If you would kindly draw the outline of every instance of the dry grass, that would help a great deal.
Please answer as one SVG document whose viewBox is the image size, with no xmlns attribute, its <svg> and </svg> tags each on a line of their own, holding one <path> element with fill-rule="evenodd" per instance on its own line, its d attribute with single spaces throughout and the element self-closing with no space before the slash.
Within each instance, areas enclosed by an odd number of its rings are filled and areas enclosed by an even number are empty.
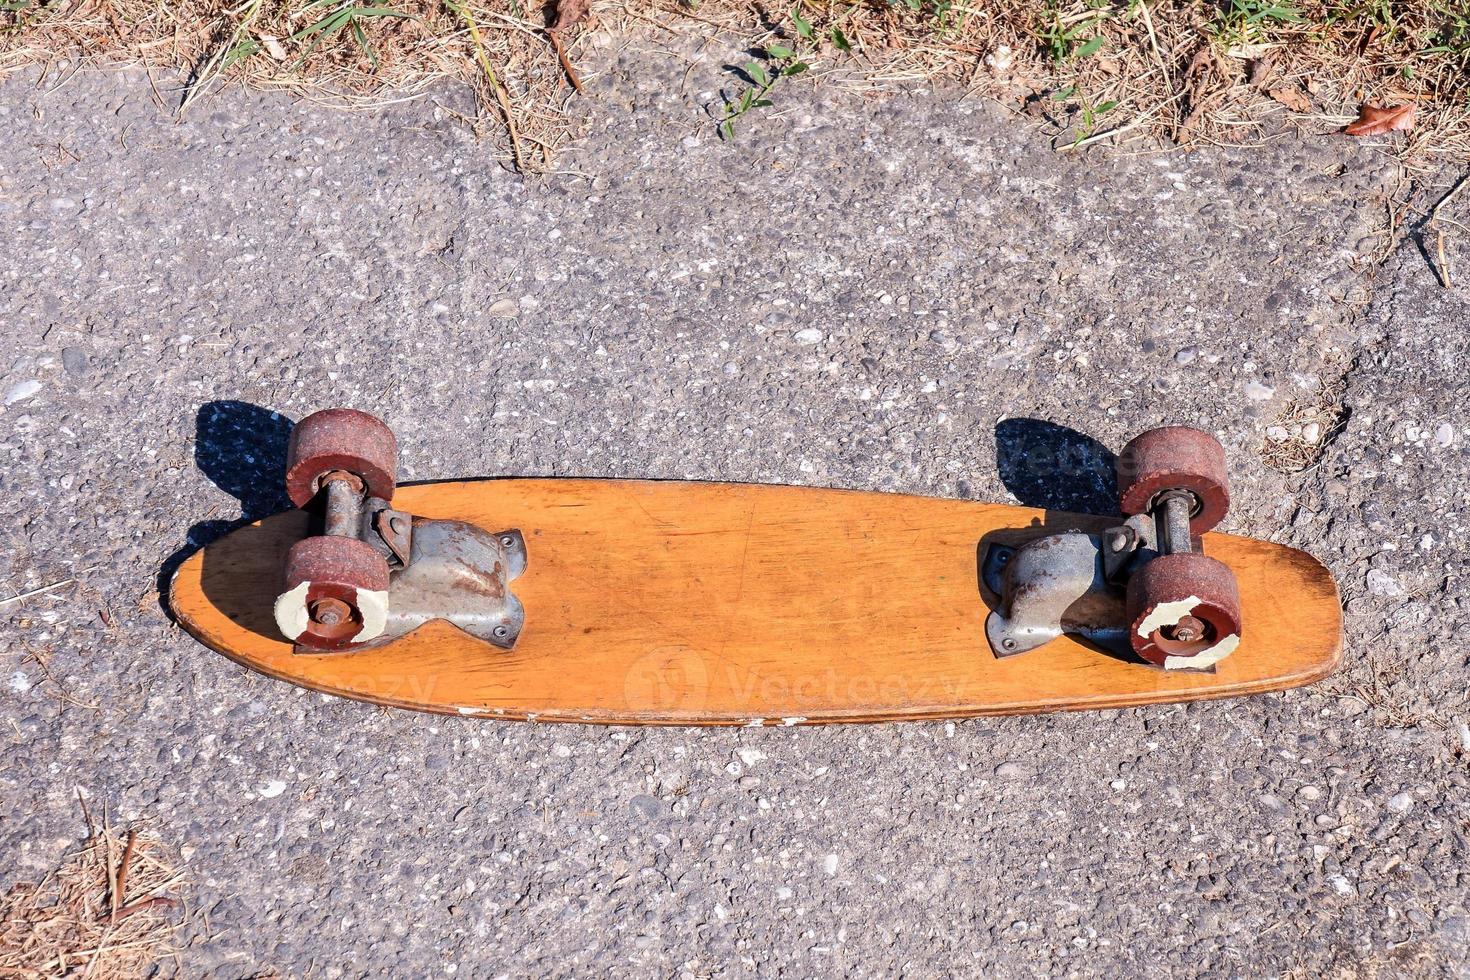
<svg viewBox="0 0 1470 980">
<path fill-rule="evenodd" d="M 1018 104 L 1053 123 L 1062 149 L 1133 138 L 1240 143 L 1264 139 L 1288 121 L 1319 132 L 1342 128 L 1362 104 L 1418 104 L 1417 125 L 1398 147 L 1407 160 L 1429 162 L 1470 153 L 1470 4 L 1463 0 L 961 0 L 801 0 L 772 6 L 756 0 L 619 0 L 594 6 L 590 17 L 569 31 L 549 32 L 558 0 L 526 8 L 516 0 L 244 0 L 229 6 L 213 0 L 0 0 L 0 70 L 31 64 L 130 63 L 185 74 L 189 82 L 172 95 L 181 109 L 228 81 L 298 89 L 313 97 L 351 104 L 413 95 L 444 78 L 475 85 L 483 111 L 515 164 L 528 171 L 547 169 L 568 133 L 563 110 L 573 94 L 578 43 L 588 30 L 618 33 L 649 24 L 680 35 L 716 35 L 768 49 L 777 44 L 812 70 L 806 77 L 881 85 L 945 79 Z"/>
<path fill-rule="evenodd" d="M 88 64 L 141 66 L 185 79 L 166 97 L 181 111 L 229 83 L 295 90 L 315 100 L 342 107 L 357 107 L 411 97 L 448 78 L 474 86 L 489 120 L 503 136 L 515 134 L 508 146 L 516 166 L 531 171 L 546 169 L 567 135 L 563 109 L 572 90 L 542 23 L 530 21 L 516 2 L 443 2 L 431 0 L 245 0 L 234 5 L 201 0 L 0 0 L 0 9 L 29 4 L 0 15 L 0 72 L 37 64 L 55 73 Z"/>
<path fill-rule="evenodd" d="M 146 830 L 135 828 L 123 834 L 108 826 L 105 819 L 81 848 L 39 884 L 17 884 L 0 899 L 0 979 L 19 980 L 66 977 L 93 980 L 121 980 L 149 976 L 159 962 L 175 953 L 177 901 L 168 895 L 183 879 L 162 844 Z"/>
</svg>

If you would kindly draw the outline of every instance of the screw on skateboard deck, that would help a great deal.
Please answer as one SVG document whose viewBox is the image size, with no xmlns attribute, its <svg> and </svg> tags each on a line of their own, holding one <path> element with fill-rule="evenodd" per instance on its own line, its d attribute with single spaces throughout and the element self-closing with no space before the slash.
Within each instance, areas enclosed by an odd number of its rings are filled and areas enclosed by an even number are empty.
<svg viewBox="0 0 1470 980">
<path fill-rule="evenodd" d="M 1142 433 L 1118 457 L 1122 520 L 1004 505 L 812 488 L 661 481 L 506 479 L 396 486 L 396 441 L 384 423 L 363 413 L 332 408 L 303 419 L 291 436 L 286 483 L 297 509 L 240 529 L 190 557 L 173 578 L 171 604 L 182 625 L 202 642 L 253 669 L 316 690 L 401 707 L 497 718 L 647 724 L 781 724 L 933 718 L 1111 707 L 1225 697 L 1294 687 L 1328 675 L 1340 658 L 1341 622 L 1336 586 L 1327 570 L 1303 551 L 1212 531 L 1229 503 L 1223 448 L 1205 433 L 1176 426 Z"/>
</svg>

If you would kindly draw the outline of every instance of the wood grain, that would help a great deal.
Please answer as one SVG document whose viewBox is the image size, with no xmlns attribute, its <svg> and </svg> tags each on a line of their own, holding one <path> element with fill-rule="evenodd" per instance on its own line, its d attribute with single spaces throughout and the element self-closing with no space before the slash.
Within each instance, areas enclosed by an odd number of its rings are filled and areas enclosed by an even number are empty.
<svg viewBox="0 0 1470 980">
<path fill-rule="evenodd" d="M 1115 659 L 1066 636 L 1030 653 L 1001 660 L 991 656 L 982 625 L 990 607 L 978 579 L 979 542 L 1109 526 L 1113 519 L 962 501 L 810 488 L 681 482 L 509 479 L 400 487 L 394 506 L 422 516 L 467 520 L 492 530 L 519 527 L 526 537 L 530 568 L 513 586 L 528 610 L 526 626 L 514 651 L 501 651 L 437 622 L 378 650 L 331 656 L 296 656 L 271 619 L 285 549 L 305 531 L 305 514 L 290 511 L 236 531 L 183 562 L 171 586 L 172 609 L 190 634 L 249 668 L 316 690 L 388 705 L 494 718 L 644 724 L 786 724 L 954 717 L 1110 707 L 1233 696 L 1298 686 L 1329 675 L 1340 659 L 1341 618 L 1336 586 L 1326 568 L 1304 552 L 1257 540 L 1210 533 L 1204 548 L 1237 574 L 1245 623 L 1240 648 L 1211 674 L 1156 670 Z"/>
</svg>

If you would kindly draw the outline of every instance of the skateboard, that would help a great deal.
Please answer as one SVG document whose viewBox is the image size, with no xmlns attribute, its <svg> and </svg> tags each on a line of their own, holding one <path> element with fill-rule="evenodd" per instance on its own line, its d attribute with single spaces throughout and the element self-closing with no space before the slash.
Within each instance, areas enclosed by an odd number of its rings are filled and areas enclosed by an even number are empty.
<svg viewBox="0 0 1470 980">
<path fill-rule="evenodd" d="M 893 494 L 769 485 L 594 479 L 494 479 L 397 486 L 395 436 L 381 420 L 350 409 L 328 409 L 305 418 L 291 433 L 285 487 L 297 508 L 240 528 L 189 557 L 172 578 L 170 603 L 180 625 L 200 641 L 250 669 L 314 690 L 385 705 L 485 718 L 598 723 L 759 726 L 959 717 L 1105 708 L 1228 697 L 1291 688 L 1328 676 L 1341 659 L 1341 613 L 1330 571 L 1304 551 L 1212 530 L 1230 505 L 1224 450 L 1212 436 L 1183 426 L 1151 430 L 1135 438 L 1118 457 L 1121 518 Z"/>
</svg>

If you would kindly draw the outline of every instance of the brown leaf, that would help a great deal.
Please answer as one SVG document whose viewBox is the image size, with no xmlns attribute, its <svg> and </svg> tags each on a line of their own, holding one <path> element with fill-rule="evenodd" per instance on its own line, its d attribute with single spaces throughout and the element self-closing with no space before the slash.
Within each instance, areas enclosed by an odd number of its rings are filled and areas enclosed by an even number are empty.
<svg viewBox="0 0 1470 980">
<path fill-rule="evenodd" d="M 1210 46 L 1206 44 L 1201 46 L 1191 59 L 1185 73 L 1186 79 L 1194 79 L 1209 73 L 1210 69 L 1214 64 L 1214 53 Z"/>
<path fill-rule="evenodd" d="M 1359 137 L 1381 135 L 1398 130 L 1409 131 L 1414 127 L 1416 104 L 1411 102 L 1397 107 L 1377 107 L 1365 103 L 1361 108 L 1359 118 L 1343 130 L 1345 134 Z"/>
<path fill-rule="evenodd" d="M 1249 64 L 1247 80 L 1250 85 L 1263 89 L 1274 69 L 1272 58 L 1269 53 L 1261 57 L 1253 60 Z"/>
<path fill-rule="evenodd" d="M 571 28 L 586 18 L 590 8 L 591 0 L 558 0 L 555 20 L 551 27 L 552 31 L 561 31 Z"/>
<path fill-rule="evenodd" d="M 1302 113 L 1309 113 L 1312 109 L 1312 103 L 1309 97 L 1299 89 L 1293 88 L 1278 88 L 1269 90 L 1268 94 L 1272 99 L 1295 112 Z"/>
<path fill-rule="evenodd" d="M 1172 135 L 1176 143 L 1181 143 L 1202 117 L 1207 105 L 1220 93 L 1210 91 L 1210 84 L 1216 63 L 1213 50 L 1209 44 L 1204 44 L 1194 54 L 1184 74 L 1185 95 L 1181 105 L 1181 119 Z"/>
<path fill-rule="evenodd" d="M 1367 49 L 1379 36 L 1381 29 L 1379 25 L 1375 24 L 1361 38 L 1358 49 L 1358 56 L 1362 57 L 1365 53 Z"/>
</svg>

